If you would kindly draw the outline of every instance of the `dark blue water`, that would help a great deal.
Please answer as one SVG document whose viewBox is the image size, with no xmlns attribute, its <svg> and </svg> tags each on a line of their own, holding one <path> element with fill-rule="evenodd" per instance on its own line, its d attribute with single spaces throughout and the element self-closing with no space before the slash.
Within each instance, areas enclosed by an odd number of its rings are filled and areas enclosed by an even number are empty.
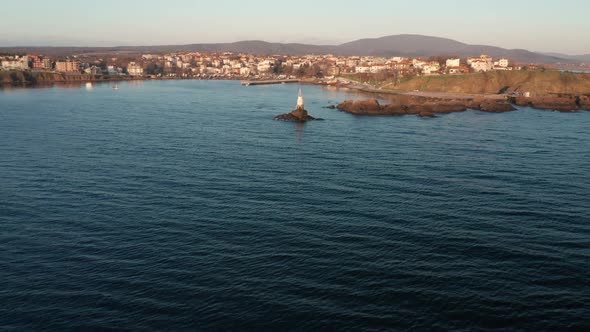
<svg viewBox="0 0 590 332">
<path fill-rule="evenodd" d="M 313 86 L 302 86 L 308 112 L 326 120 L 299 125 L 271 120 L 295 107 L 297 85 L 242 87 L 236 82 L 160 81 L 121 84 L 117 92 L 107 84 L 92 88 L 59 88 L 0 90 L 0 330 L 65 330 L 82 329 L 165 330 L 579 330 L 590 330 L 590 112 L 567 114 L 523 108 L 511 113 L 496 114 L 468 111 L 426 120 L 415 117 L 358 117 L 322 107 L 357 96 Z"/>
</svg>

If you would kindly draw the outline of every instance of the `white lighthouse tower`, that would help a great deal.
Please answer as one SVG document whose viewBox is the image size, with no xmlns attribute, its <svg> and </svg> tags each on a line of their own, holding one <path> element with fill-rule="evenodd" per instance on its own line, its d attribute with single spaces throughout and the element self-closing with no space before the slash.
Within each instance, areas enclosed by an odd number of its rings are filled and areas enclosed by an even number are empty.
<svg viewBox="0 0 590 332">
<path fill-rule="evenodd" d="M 302 94 L 301 88 L 299 88 L 298 96 L 297 100 L 296 109 L 287 114 L 280 115 L 274 118 L 280 120 L 290 121 L 303 122 L 313 120 L 320 120 L 310 116 L 304 107 L 304 100 Z"/>
<path fill-rule="evenodd" d="M 296 110 L 304 110 L 304 100 L 303 100 L 301 88 L 299 90 L 297 101 Z"/>
</svg>

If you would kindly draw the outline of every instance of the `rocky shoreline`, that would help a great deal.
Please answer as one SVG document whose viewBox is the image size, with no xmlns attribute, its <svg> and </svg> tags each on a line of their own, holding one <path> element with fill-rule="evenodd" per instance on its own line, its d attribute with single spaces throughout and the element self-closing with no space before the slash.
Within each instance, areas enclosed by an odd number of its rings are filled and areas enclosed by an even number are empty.
<svg viewBox="0 0 590 332">
<path fill-rule="evenodd" d="M 375 99 L 352 101 L 354 100 L 348 100 L 336 105 L 328 106 L 330 108 L 357 115 L 387 115 L 391 116 L 412 115 L 416 115 L 420 117 L 434 117 L 438 114 L 442 114 L 456 112 L 462 112 L 468 110 L 477 110 L 485 112 L 500 113 L 515 111 L 514 105 L 521 106 L 527 106 L 539 109 L 563 112 L 573 112 L 583 110 L 590 111 L 590 98 L 577 96 L 569 97 L 554 97 L 532 98 L 517 97 L 504 100 L 500 99 L 479 98 L 463 99 L 440 99 L 419 97 L 402 95 L 392 97 L 391 103 L 382 105 Z"/>
<path fill-rule="evenodd" d="M 470 109 L 496 113 L 510 112 L 516 110 L 513 105 L 506 101 L 491 99 L 484 99 L 480 100 L 470 99 L 461 99 L 439 100 L 428 98 L 417 98 L 409 96 L 399 96 L 393 100 L 388 104 L 382 105 L 375 99 L 355 101 L 349 100 L 332 107 L 345 112 L 357 115 L 390 115 L 394 116 L 407 115 L 416 115 L 422 117 L 433 117 L 438 114 L 457 112 L 462 112 Z"/>
<path fill-rule="evenodd" d="M 527 106 L 539 109 L 548 110 L 552 110 L 562 112 L 572 112 L 584 110 L 586 111 L 590 111 L 590 96 L 586 95 L 577 96 L 575 95 L 561 95 L 563 96 L 549 97 L 519 97 L 511 98 L 510 101 L 516 105 L 521 106 Z"/>
</svg>

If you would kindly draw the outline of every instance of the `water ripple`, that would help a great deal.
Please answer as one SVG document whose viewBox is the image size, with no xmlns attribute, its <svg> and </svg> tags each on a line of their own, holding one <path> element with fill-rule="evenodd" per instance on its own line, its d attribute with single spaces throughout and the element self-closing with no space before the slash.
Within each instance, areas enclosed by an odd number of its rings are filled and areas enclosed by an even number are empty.
<svg viewBox="0 0 590 332">
<path fill-rule="evenodd" d="M 590 330 L 590 268 L 590 188 L 588 139 L 589 113 L 563 114 L 523 108 L 509 114 L 455 113 L 428 122 L 417 118 L 362 118 L 321 107 L 357 95 L 314 87 L 303 87 L 311 113 L 327 120 L 300 126 L 271 120 L 273 116 L 291 108 L 297 86 L 274 86 L 246 89 L 232 82 L 164 81 L 144 83 L 136 90 L 124 84 L 115 96 L 107 85 L 87 90 L 42 89 L 15 94 L 0 93 L 2 121 L 0 125 L 0 280 L 0 329 L 13 330 L 389 330 Z"/>
</svg>

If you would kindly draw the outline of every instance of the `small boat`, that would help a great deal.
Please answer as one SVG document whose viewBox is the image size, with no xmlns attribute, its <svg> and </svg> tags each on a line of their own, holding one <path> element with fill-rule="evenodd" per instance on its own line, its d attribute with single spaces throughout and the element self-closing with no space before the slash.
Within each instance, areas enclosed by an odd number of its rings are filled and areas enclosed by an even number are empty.
<svg viewBox="0 0 590 332">
<path fill-rule="evenodd" d="M 113 87 L 113 90 L 118 90 L 119 88 L 117 84 L 116 83 Z"/>
</svg>

